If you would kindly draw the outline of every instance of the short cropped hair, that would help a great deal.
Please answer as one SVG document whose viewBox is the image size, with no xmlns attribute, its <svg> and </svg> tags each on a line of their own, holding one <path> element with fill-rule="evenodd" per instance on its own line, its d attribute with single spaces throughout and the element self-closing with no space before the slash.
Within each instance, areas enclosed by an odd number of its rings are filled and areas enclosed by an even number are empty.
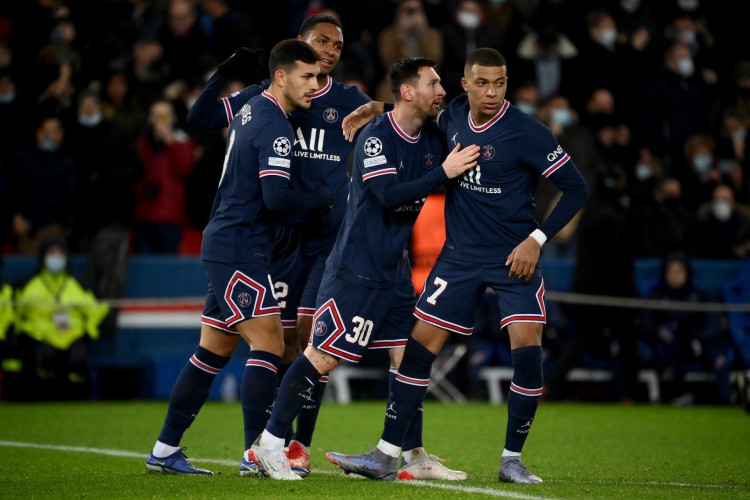
<svg viewBox="0 0 750 500">
<path fill-rule="evenodd" d="M 271 51 L 269 57 L 269 69 L 271 76 L 279 69 L 289 70 L 299 61 L 308 64 L 312 64 L 318 61 L 319 57 L 309 44 L 296 39 L 287 39 L 276 44 Z"/>
<path fill-rule="evenodd" d="M 487 67 L 497 67 L 506 66 L 507 64 L 505 57 L 498 51 L 492 48 L 482 47 L 484 48 L 479 48 L 470 53 L 465 63 L 464 72 L 467 73 L 473 65 L 478 64 L 476 65 Z"/>
<path fill-rule="evenodd" d="M 343 28 L 341 22 L 336 18 L 330 15 L 324 14 L 315 14 L 306 18 L 300 26 L 298 35 L 305 39 L 309 34 L 318 24 L 327 23 L 335 25 L 343 32 Z"/>
<path fill-rule="evenodd" d="M 398 101 L 401 99 L 400 92 L 400 88 L 403 83 L 408 83 L 413 84 L 419 79 L 419 70 L 423 67 L 429 67 L 434 68 L 437 64 L 434 60 L 423 57 L 406 57 L 398 61 L 391 66 L 389 74 L 390 90 L 395 100 Z"/>
</svg>

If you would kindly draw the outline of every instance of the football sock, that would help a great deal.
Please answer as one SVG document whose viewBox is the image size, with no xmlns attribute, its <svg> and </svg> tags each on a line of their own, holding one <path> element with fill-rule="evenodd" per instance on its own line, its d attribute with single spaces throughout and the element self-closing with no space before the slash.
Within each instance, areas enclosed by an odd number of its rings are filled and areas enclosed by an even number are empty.
<svg viewBox="0 0 750 500">
<path fill-rule="evenodd" d="M 423 446 L 422 439 L 423 408 L 421 403 L 410 424 L 401 447 L 403 451 L 406 451 Z M 393 390 L 398 370 L 391 367 L 388 374 L 389 390 L 389 401 L 393 401 Z"/>
<path fill-rule="evenodd" d="M 273 404 L 278 384 L 277 373 L 280 357 L 267 351 L 252 350 L 248 356 L 243 374 L 240 391 L 244 423 L 245 439 L 245 451 L 249 448 L 265 427 Z"/>
<path fill-rule="evenodd" d="M 432 364 L 436 356 L 414 339 L 409 337 L 405 350 L 402 362 L 395 378 L 392 394 L 392 399 L 389 399 L 386 411 L 384 428 L 381 438 L 381 442 L 389 443 L 400 448 L 404 441 L 406 433 L 424 398 L 428 387 Z M 388 452 L 381 448 L 384 453 Z"/>
<path fill-rule="evenodd" d="M 282 381 L 275 404 L 266 428 L 269 433 L 278 438 L 284 438 L 287 430 L 304 405 L 314 401 L 313 397 L 316 386 L 320 377 L 319 373 L 306 356 L 302 355 L 297 358 Z M 261 447 L 268 448 L 262 440 Z"/>
<path fill-rule="evenodd" d="M 171 394 L 166 418 L 159 436 L 158 441 L 169 446 L 178 447 L 184 433 L 194 420 L 208 397 L 211 385 L 215 377 L 224 366 L 229 362 L 230 358 L 217 355 L 198 345 L 196 351 L 185 365 L 173 387 Z"/>
<path fill-rule="evenodd" d="M 297 425 L 296 432 L 293 439 L 300 442 L 304 447 L 310 447 L 320 408 L 329 379 L 328 374 L 320 377 L 313 394 L 313 401 L 306 401 L 303 405 L 297 418 Z"/>
<path fill-rule="evenodd" d="M 280 386 L 281 381 L 290 367 L 292 363 L 283 363 L 279 365 L 279 369 L 277 373 L 277 378 Z M 293 437 L 294 430 L 292 425 L 290 425 L 285 436 L 285 445 L 289 446 L 288 445 Z M 276 394 L 273 399 L 276 400 Z M 277 387 L 277 395 L 278 393 L 278 385 Z"/>
<path fill-rule="evenodd" d="M 508 418 L 506 432 L 505 450 L 520 454 L 531 427 L 543 389 L 542 356 L 541 346 L 528 346 L 512 350 L 511 354 L 514 372 L 507 401 L 508 409 Z"/>
</svg>

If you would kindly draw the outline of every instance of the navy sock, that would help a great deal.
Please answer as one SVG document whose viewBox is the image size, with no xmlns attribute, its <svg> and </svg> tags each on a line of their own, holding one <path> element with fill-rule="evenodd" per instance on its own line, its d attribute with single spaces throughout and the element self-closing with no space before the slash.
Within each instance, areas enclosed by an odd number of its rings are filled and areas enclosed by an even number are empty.
<svg viewBox="0 0 750 500">
<path fill-rule="evenodd" d="M 412 338 L 409 338 L 405 350 L 403 359 L 395 379 L 392 392 L 386 411 L 384 428 L 381 439 L 393 445 L 401 447 L 407 432 L 421 405 L 428 387 L 432 364 L 436 356 Z"/>
<path fill-rule="evenodd" d="M 249 449 L 254 441 L 264 429 L 269 417 L 276 393 L 278 383 L 277 374 L 280 357 L 267 351 L 252 350 L 247 358 L 240 389 L 244 423 L 245 439 L 245 449 Z"/>
<path fill-rule="evenodd" d="M 281 381 L 291 366 L 292 363 L 283 363 L 279 365 L 279 369 L 277 373 L 277 378 L 280 386 Z M 291 424 L 287 432 L 285 438 L 285 445 L 288 446 L 290 442 L 293 437 L 294 430 Z M 278 394 L 278 385 L 277 390 L 276 394 Z M 276 398 L 275 394 L 274 401 Z"/>
<path fill-rule="evenodd" d="M 543 389 L 542 356 L 541 346 L 528 346 L 512 350 L 511 355 L 514 368 L 514 372 L 507 401 L 508 409 L 508 419 L 506 433 L 505 450 L 520 453 L 530 430 Z"/>
<path fill-rule="evenodd" d="M 230 358 L 217 355 L 199 346 L 184 367 L 174 385 L 171 394 L 166 418 L 158 439 L 161 442 L 171 446 L 178 446 L 184 433 L 193 422 L 208 397 L 212 382 L 221 369 L 229 362 Z"/>
<path fill-rule="evenodd" d="M 402 446 L 402 450 L 406 451 L 423 446 L 422 437 L 423 407 L 421 403 L 407 430 Z M 389 402 L 394 400 L 394 395 L 393 393 L 396 381 L 397 369 L 391 369 L 388 374 L 389 390 Z"/>
<path fill-rule="evenodd" d="M 316 386 L 320 377 L 319 373 L 306 356 L 302 355 L 297 358 L 288 371 L 281 383 L 276 401 L 269 421 L 266 428 L 270 433 L 277 437 L 284 437 L 287 430 L 299 413 L 303 405 L 314 401 L 313 397 Z"/>
<path fill-rule="evenodd" d="M 306 401 L 303 405 L 297 418 L 297 426 L 294 438 L 305 446 L 309 447 L 311 443 L 320 408 L 329 379 L 328 374 L 320 377 L 313 394 L 313 401 Z"/>
</svg>

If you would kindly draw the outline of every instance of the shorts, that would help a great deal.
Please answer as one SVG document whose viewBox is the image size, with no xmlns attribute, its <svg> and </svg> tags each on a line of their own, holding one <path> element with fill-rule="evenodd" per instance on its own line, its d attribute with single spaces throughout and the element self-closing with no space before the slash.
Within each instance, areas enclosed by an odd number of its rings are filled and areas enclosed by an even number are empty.
<svg viewBox="0 0 750 500">
<path fill-rule="evenodd" d="M 404 280 L 394 287 L 382 289 L 366 287 L 338 279 L 327 271 L 324 275 L 318 296 L 318 307 L 313 318 L 313 330 L 310 335 L 309 344 L 332 356 L 355 363 L 359 362 L 367 349 L 404 348 L 415 321 L 413 313 L 416 296 L 411 279 Z"/>
<path fill-rule="evenodd" d="M 465 263 L 440 257 L 437 261 L 427 279 L 414 311 L 414 315 L 421 320 L 443 329 L 464 335 L 472 335 L 476 311 L 480 300 L 488 287 L 495 291 L 500 310 L 501 329 L 512 323 L 519 322 L 546 323 L 546 308 L 544 302 L 544 284 L 540 265 L 537 266 L 533 276 L 529 281 L 508 277 L 509 267 L 501 264 L 487 264 Z"/>
<path fill-rule="evenodd" d="M 314 316 L 318 291 L 325 268 L 325 262 L 335 239 L 335 234 L 312 238 L 300 237 L 297 231 L 281 225 L 277 231 L 270 268 L 274 286 L 274 295 L 278 301 L 281 312 L 282 327 L 287 328 L 295 328 L 298 315 Z"/>
<path fill-rule="evenodd" d="M 281 313 L 277 302 L 272 293 L 271 280 L 268 270 L 264 260 L 259 259 L 257 263 L 223 263 L 203 260 L 203 264 L 208 280 L 208 291 L 201 320 L 201 323 L 230 333 L 238 333 L 234 326 L 244 320 Z"/>
</svg>

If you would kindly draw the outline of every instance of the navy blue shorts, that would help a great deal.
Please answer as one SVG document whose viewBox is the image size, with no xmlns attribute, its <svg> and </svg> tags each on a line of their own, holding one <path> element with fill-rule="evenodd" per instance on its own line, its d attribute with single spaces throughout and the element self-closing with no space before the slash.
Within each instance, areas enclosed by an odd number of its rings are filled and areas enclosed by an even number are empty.
<svg viewBox="0 0 750 500">
<path fill-rule="evenodd" d="M 391 288 L 381 289 L 365 287 L 335 278 L 330 273 L 325 272 L 318 296 L 318 307 L 313 318 L 313 330 L 309 340 L 309 344 L 333 356 L 352 362 L 359 362 L 367 349 L 388 348 L 404 348 L 415 321 L 413 314 L 415 299 L 415 291 L 410 278 Z"/>
<path fill-rule="evenodd" d="M 296 230 L 282 227 L 277 231 L 270 269 L 274 284 L 274 294 L 280 306 L 282 324 L 284 328 L 292 328 L 296 326 L 296 320 L 299 315 L 314 316 L 318 291 L 325 268 L 325 263 L 335 240 L 335 234 L 318 237 L 310 237 L 300 236 Z"/>
<path fill-rule="evenodd" d="M 454 260 L 439 258 L 426 280 L 425 287 L 415 308 L 414 315 L 421 320 L 449 331 L 465 335 L 472 335 L 476 311 L 480 300 L 488 287 L 495 291 L 500 310 L 501 329 L 514 322 L 546 323 L 546 310 L 544 302 L 544 284 L 540 265 L 537 266 L 533 277 L 528 281 L 508 276 L 510 266 L 458 262 Z"/>
<path fill-rule="evenodd" d="M 244 320 L 269 315 L 280 314 L 280 310 L 277 302 L 272 293 L 271 280 L 265 261 L 260 260 L 256 263 L 222 263 L 204 260 L 203 264 L 208 280 L 208 291 L 201 320 L 203 324 L 231 333 L 237 333 L 234 325 Z"/>
</svg>

